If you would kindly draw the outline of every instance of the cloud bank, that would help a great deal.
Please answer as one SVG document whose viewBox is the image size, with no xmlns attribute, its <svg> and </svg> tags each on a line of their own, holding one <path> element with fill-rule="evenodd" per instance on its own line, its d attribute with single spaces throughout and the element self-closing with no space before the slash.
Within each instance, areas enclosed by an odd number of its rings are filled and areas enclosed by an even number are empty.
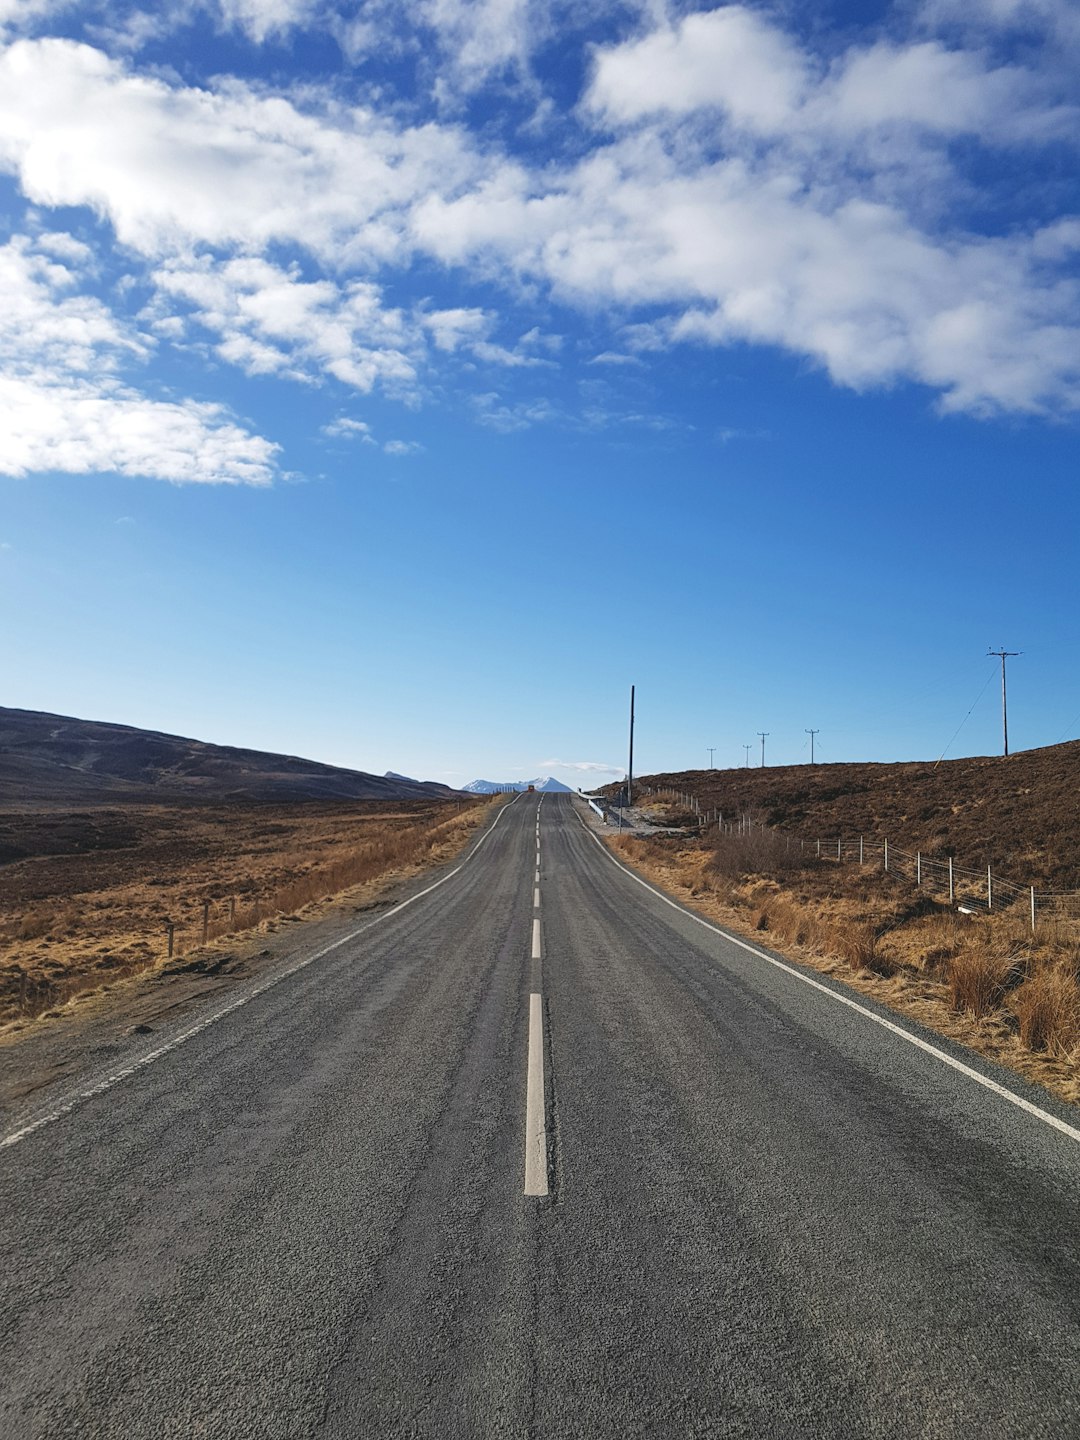
<svg viewBox="0 0 1080 1440">
<path fill-rule="evenodd" d="M 344 391 L 424 403 L 434 387 L 459 386 L 480 423 L 508 432 L 558 415 L 541 375 L 571 363 L 576 329 L 601 337 L 583 361 L 660 363 L 670 347 L 760 345 L 819 367 L 838 385 L 858 390 L 916 383 L 943 412 L 1067 417 L 1080 404 L 1080 207 L 1075 182 L 1080 116 L 1076 70 L 1059 59 L 1080 36 L 1074 10 L 1049 0 L 908 3 L 856 37 L 821 27 L 810 41 L 771 8 L 737 4 L 673 15 L 651 7 L 426 0 L 409 13 L 376 3 L 361 16 L 315 0 L 233 0 L 179 7 L 171 43 L 180 48 L 200 25 L 278 57 L 262 79 L 229 74 L 189 54 L 183 70 L 141 60 L 137 8 L 101 5 L 81 40 L 46 32 L 68 8 L 43 2 L 21 9 L 0 3 L 0 168 L 14 187 L 16 215 L 0 273 L 7 308 L 0 330 L 6 399 L 23 407 L 19 431 L 0 438 L 0 466 L 14 474 L 57 467 L 264 484 L 276 470 L 277 445 L 247 430 L 210 392 L 189 400 L 165 392 L 156 367 L 173 347 L 253 380 L 325 388 L 338 411 Z M 281 57 L 300 33 L 318 28 L 341 44 L 339 73 L 283 83 Z"/>
</svg>

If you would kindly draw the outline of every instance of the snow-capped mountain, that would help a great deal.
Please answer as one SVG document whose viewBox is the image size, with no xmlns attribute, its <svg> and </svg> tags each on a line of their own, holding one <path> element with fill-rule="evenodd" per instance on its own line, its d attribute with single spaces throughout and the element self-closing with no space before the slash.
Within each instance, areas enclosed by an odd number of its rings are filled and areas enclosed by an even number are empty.
<svg viewBox="0 0 1080 1440">
<path fill-rule="evenodd" d="M 478 779 L 462 787 L 466 792 L 486 794 L 514 791 L 523 792 L 528 790 L 530 786 L 537 792 L 552 792 L 573 793 L 572 787 L 568 786 L 551 776 L 544 776 L 531 780 L 508 782 L 496 782 Z"/>
</svg>

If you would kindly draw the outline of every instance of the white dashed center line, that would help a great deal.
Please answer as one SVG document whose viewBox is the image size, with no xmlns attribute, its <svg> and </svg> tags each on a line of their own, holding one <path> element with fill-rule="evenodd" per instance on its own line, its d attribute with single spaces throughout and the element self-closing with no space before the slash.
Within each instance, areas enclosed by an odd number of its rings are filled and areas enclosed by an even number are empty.
<svg viewBox="0 0 1080 1440">
<path fill-rule="evenodd" d="M 546 1196 L 548 1192 L 547 1148 L 545 1102 L 541 930 L 539 914 L 535 913 L 532 922 L 526 1103 L 524 1187 L 525 1196 Z M 538 804 L 536 838 L 536 864 L 534 880 L 534 911 L 540 912 L 540 845 Z"/>
</svg>

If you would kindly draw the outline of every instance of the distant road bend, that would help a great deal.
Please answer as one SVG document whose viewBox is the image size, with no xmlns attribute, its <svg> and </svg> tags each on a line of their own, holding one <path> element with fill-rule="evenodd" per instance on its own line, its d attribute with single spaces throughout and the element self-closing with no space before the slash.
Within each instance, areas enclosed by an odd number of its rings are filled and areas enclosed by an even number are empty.
<svg viewBox="0 0 1080 1440">
<path fill-rule="evenodd" d="M 874 1008 L 701 924 L 624 871 L 588 831 L 572 797 L 523 795 L 504 807 L 463 863 L 417 884 L 415 897 L 327 947 L 299 938 L 295 966 L 216 1011 L 145 1038 L 3 1126 L 0 1432 L 9 1440 L 79 1437 L 346 1437 L 419 1436 L 1062 1437 L 1080 1434 L 1080 1138 L 1074 1113 L 943 1041 L 876 1021 Z"/>
</svg>

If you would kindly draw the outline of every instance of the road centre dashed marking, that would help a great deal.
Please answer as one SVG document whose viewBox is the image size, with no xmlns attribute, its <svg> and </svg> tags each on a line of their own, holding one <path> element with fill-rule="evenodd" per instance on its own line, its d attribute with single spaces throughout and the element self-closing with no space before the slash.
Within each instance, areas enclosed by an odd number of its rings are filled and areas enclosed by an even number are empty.
<svg viewBox="0 0 1080 1440">
<path fill-rule="evenodd" d="M 15 1145 L 28 1136 L 71 1113 L 83 1102 L 103 1093 L 156 1061 L 297 973 L 392 917 L 445 884 L 469 864 L 515 802 L 516 798 L 500 809 L 494 820 L 462 862 L 436 882 L 396 905 L 382 915 L 286 968 L 240 997 L 201 1019 L 168 1042 L 104 1077 L 94 1085 L 78 1091 L 68 1099 L 26 1125 L 0 1139 L 0 1150 Z"/>
<path fill-rule="evenodd" d="M 531 963 L 525 1112 L 524 1196 L 541 1197 L 548 1195 L 548 1185 L 542 984 L 541 926 L 539 916 L 535 913 L 532 923 Z M 534 885 L 534 910 L 539 911 L 540 904 L 539 837 L 539 804 L 537 810 L 537 855 Z"/>
<path fill-rule="evenodd" d="M 527 1058 L 525 1137 L 524 1195 L 541 1197 L 548 1195 L 542 984 L 541 926 L 538 915 L 533 916 L 530 960 L 531 972 Z M 539 814 L 542 796 L 537 808 L 537 850 L 534 883 L 534 910 L 540 911 L 540 851 Z"/>
<path fill-rule="evenodd" d="M 699 916 L 669 897 L 617 860 L 599 837 L 589 829 L 579 814 L 578 819 L 586 833 L 617 868 L 670 907 L 708 930 L 850 1009 L 909 1043 L 1075 1141 L 1080 1142 L 1080 1131 L 933 1045 L 847 996 L 841 994 L 797 969 Z"/>
<path fill-rule="evenodd" d="M 530 994 L 529 1017 L 524 1188 L 525 1196 L 547 1196 L 548 1188 L 544 1079 L 542 999 L 540 993 L 535 991 Z"/>
</svg>

